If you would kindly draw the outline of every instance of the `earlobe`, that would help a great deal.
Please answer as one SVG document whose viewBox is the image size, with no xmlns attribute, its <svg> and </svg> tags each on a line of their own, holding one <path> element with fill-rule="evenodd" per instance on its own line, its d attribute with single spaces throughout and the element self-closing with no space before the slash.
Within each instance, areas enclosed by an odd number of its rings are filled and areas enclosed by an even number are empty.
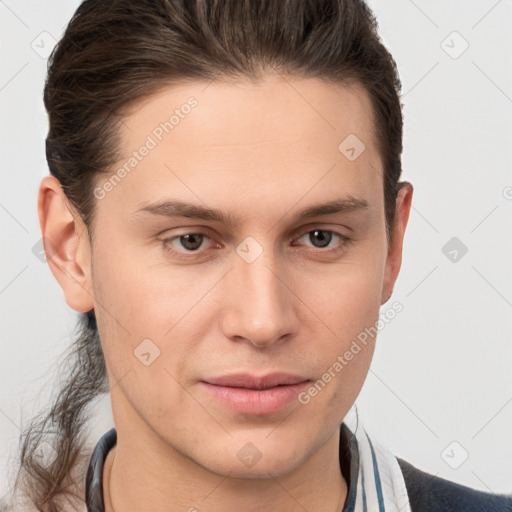
<svg viewBox="0 0 512 512">
<path fill-rule="evenodd" d="M 48 264 L 63 291 L 66 302 L 74 311 L 83 312 L 90 311 L 94 306 L 90 276 L 90 268 L 91 256 L 87 228 L 67 198 L 59 181 L 53 176 L 46 176 L 41 182 L 38 195 L 38 212 L 41 231 Z"/>
<path fill-rule="evenodd" d="M 401 187 L 397 195 L 394 219 L 393 224 L 391 242 L 389 246 L 382 289 L 381 305 L 385 303 L 391 297 L 392 291 L 400 270 L 402 259 L 403 242 L 406 228 L 408 221 L 412 202 L 413 190 L 412 184 L 408 182 L 401 182 Z"/>
</svg>

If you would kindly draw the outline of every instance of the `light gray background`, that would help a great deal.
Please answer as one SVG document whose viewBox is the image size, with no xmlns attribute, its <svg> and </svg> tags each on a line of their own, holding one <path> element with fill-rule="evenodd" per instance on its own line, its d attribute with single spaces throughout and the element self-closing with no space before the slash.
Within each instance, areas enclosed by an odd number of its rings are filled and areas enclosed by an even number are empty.
<svg viewBox="0 0 512 512">
<path fill-rule="evenodd" d="M 392 297 L 382 309 L 382 313 L 395 301 L 402 303 L 404 310 L 380 331 L 372 368 L 357 403 L 360 416 L 368 431 L 399 456 L 430 472 L 482 490 L 512 492 L 512 174 L 511 170 L 512 80 L 512 0 L 449 1 L 374 0 L 369 3 L 377 15 L 383 40 L 395 57 L 402 81 L 405 123 L 403 177 L 416 187 L 405 243 L 402 270 Z M 36 258 L 31 249 L 41 239 L 36 205 L 39 182 L 48 172 L 43 149 L 47 123 L 42 98 L 47 53 L 79 3 L 75 0 L 0 0 L 1 67 L 0 186 L 1 273 L 0 278 L 1 352 L 0 365 L 0 496 L 7 488 L 5 475 L 17 450 L 19 428 L 46 403 L 53 389 L 57 359 L 71 339 L 77 316 L 64 302 L 63 295 L 46 264 Z M 98 404 L 98 416 L 91 432 L 91 446 L 113 424 L 108 397 Z M 454 262 L 443 253 L 443 247 L 454 236 L 469 249 Z"/>
</svg>

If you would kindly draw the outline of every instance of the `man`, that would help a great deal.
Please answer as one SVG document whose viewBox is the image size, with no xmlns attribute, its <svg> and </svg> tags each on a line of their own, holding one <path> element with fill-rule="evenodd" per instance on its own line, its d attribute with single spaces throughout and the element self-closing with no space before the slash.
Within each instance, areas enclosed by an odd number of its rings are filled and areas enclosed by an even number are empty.
<svg viewBox="0 0 512 512">
<path fill-rule="evenodd" d="M 133 2 L 115 3 L 107 11 L 97 2 L 84 2 L 55 56 L 46 92 L 47 109 L 56 114 L 47 145 L 52 174 L 40 183 L 39 212 L 43 236 L 51 242 L 50 266 L 71 309 L 92 315 L 102 340 L 115 426 L 99 442 L 88 467 L 86 500 L 89 511 L 270 511 L 511 510 L 511 498 L 486 494 L 434 478 L 397 459 L 369 439 L 361 425 L 349 425 L 348 415 L 367 376 L 376 340 L 373 334 L 355 348 L 354 340 L 378 321 L 380 307 L 389 300 L 401 266 L 403 242 L 414 190 L 409 182 L 398 183 L 401 142 L 400 112 L 390 65 L 381 46 L 372 46 L 368 11 L 362 2 L 326 2 L 324 6 L 303 4 L 219 3 L 217 10 L 170 2 L 143 5 Z M 283 43 L 273 22 L 286 34 L 301 25 L 318 37 L 305 74 L 295 59 L 307 53 L 308 41 L 301 31 L 283 39 L 289 44 L 303 36 L 302 46 L 286 49 L 287 67 L 258 56 L 275 56 Z M 190 75 L 180 77 L 181 53 L 193 38 L 208 53 L 201 66 L 228 66 L 208 80 L 190 65 Z M 82 149 L 94 137 L 108 149 L 111 158 L 100 160 L 92 149 Z M 181 49 L 161 68 L 153 63 L 176 46 Z M 91 173 L 85 192 L 80 193 L 76 178 Z M 78 194 L 88 194 L 89 202 L 78 208 Z M 183 38 L 179 43 L 170 34 L 178 27 Z M 329 55 L 344 47 L 335 65 Z M 173 72 L 178 79 L 166 81 L 161 74 Z M 68 105 L 84 97 L 76 111 Z M 215 46 L 224 46 L 221 60 Z M 83 116 L 70 122 L 74 111 Z M 196 47 L 187 58 L 197 58 Z"/>
</svg>

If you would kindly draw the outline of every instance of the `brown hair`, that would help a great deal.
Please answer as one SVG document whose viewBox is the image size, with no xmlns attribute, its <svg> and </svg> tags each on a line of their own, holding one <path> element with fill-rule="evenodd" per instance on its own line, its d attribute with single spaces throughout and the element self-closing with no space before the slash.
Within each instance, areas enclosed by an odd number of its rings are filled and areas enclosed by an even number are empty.
<svg viewBox="0 0 512 512">
<path fill-rule="evenodd" d="M 401 173 L 402 132 L 402 108 L 399 97 L 401 86 L 394 60 L 379 38 L 375 16 L 362 0 L 118 0 L 86 0 L 79 7 L 50 57 L 43 99 L 49 118 L 46 152 L 50 172 L 59 180 L 68 198 L 87 226 L 92 243 L 95 199 L 93 193 L 96 178 L 109 170 L 118 159 L 119 127 L 128 106 L 166 86 L 190 80 L 237 79 L 257 79 L 267 73 L 284 73 L 301 77 L 315 77 L 338 83 L 357 83 L 367 91 L 372 102 L 378 146 L 384 167 L 383 186 L 387 238 L 389 243 Z M 71 470 L 90 455 L 85 449 L 86 405 L 109 390 L 100 339 L 93 310 L 80 315 L 77 336 L 67 359 L 70 369 L 51 408 L 42 412 L 24 431 L 20 440 L 20 461 L 15 487 L 22 489 L 39 511 L 58 511 L 63 498 L 85 499 L 85 474 L 70 482 Z M 58 455 L 52 463 L 43 468 L 34 458 L 37 449 L 51 433 L 51 444 Z M 71 484 L 80 490 L 73 494 Z"/>
</svg>

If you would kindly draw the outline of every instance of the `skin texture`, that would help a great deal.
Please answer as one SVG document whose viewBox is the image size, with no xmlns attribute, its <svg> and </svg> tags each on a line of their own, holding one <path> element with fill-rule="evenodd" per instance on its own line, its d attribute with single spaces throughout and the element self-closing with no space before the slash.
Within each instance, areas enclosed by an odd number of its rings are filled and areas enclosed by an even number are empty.
<svg viewBox="0 0 512 512">
<path fill-rule="evenodd" d="M 315 382 L 346 352 L 359 333 L 377 323 L 380 306 L 389 299 L 401 265 L 402 245 L 412 200 L 413 185 L 405 183 L 398 194 L 391 246 L 386 241 L 381 159 L 377 149 L 370 98 L 358 85 L 335 85 L 320 80 L 269 75 L 259 82 L 236 81 L 195 82 L 167 87 L 134 106 L 127 114 L 121 129 L 122 158 L 110 173 L 99 176 L 96 185 L 100 188 L 162 122 L 193 95 L 198 103 L 125 177 L 96 202 L 93 246 L 88 242 L 87 229 L 65 197 L 55 177 L 44 177 L 39 190 L 39 211 L 42 233 L 55 247 L 48 264 L 63 290 L 67 304 L 76 311 L 95 310 L 107 367 L 114 419 L 118 437 L 117 446 L 108 456 L 103 477 L 107 511 L 250 511 L 341 510 L 347 487 L 339 469 L 339 425 L 354 402 L 367 375 L 374 348 L 375 337 L 305 405 L 295 400 L 273 414 L 254 415 L 233 411 L 207 395 L 199 381 L 241 371 L 259 376 L 275 371 L 294 373 Z M 142 204 L 172 198 L 218 209 L 234 217 L 233 226 L 219 221 L 135 214 Z M 295 220 L 292 216 L 303 208 L 347 196 L 366 200 L 368 208 Z M 366 145 L 364 151 L 352 162 L 337 147 L 351 133 Z M 262 253 L 250 263 L 236 251 L 252 236 Z M 262 456 L 251 468 L 242 462 L 237 453 L 250 442 Z M 145 338 L 151 340 L 148 351 L 160 354 L 147 366 L 133 353 Z M 330 230 L 351 238 L 347 243 L 334 233 L 328 245 L 315 237 L 315 230 Z M 201 232 L 207 236 L 195 240 L 195 251 L 179 235 Z"/>
</svg>

